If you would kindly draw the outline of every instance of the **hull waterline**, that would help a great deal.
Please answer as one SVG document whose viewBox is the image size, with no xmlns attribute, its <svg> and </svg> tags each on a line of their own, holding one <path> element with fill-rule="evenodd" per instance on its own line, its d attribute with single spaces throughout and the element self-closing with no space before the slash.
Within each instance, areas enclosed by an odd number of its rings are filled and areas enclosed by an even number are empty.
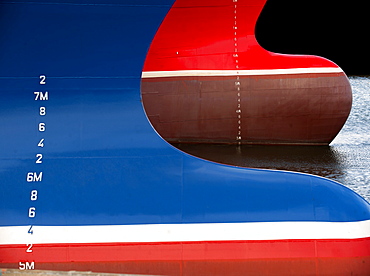
<svg viewBox="0 0 370 276">
<path fill-rule="evenodd" d="M 0 175 L 1 179 L 0 206 L 0 267 L 24 270 L 70 270 L 108 273 L 156 275 L 318 275 L 369 275 L 370 267 L 370 205 L 360 196 L 336 182 L 316 176 L 291 172 L 241 168 L 214 163 L 185 154 L 168 144 L 151 125 L 141 101 L 143 68 L 149 47 L 160 25 L 173 6 L 173 1 L 131 0 L 77 1 L 14 0 L 0 2 L 1 43 L 0 84 Z M 345 82 L 340 72 L 332 73 L 331 78 Z M 335 68 L 329 61 L 323 68 Z M 197 6 L 199 1 L 187 1 Z"/>
</svg>

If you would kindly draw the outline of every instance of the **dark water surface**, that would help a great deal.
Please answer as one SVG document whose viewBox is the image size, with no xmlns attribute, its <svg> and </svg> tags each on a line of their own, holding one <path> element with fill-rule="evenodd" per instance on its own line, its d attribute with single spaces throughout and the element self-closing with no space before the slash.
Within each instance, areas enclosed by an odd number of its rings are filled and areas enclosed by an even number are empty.
<svg viewBox="0 0 370 276">
<path fill-rule="evenodd" d="M 174 146 L 188 153 L 205 159 L 221 163 L 245 167 L 285 170 L 302 172 L 321 176 L 329 178 L 339 182 L 355 191 L 370 202 L 370 77 L 359 77 L 350 77 L 353 93 L 353 104 L 351 113 L 345 125 L 339 134 L 329 146 L 258 146 L 244 145 L 240 146 L 232 145 L 183 144 Z"/>
</svg>

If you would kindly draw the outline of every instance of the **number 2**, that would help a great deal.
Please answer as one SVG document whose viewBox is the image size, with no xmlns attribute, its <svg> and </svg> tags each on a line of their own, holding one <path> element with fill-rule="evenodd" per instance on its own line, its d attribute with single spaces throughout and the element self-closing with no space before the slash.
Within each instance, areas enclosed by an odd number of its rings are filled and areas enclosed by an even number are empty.
<svg viewBox="0 0 370 276">
<path fill-rule="evenodd" d="M 45 85 L 46 83 L 46 76 L 44 75 L 40 75 L 40 83 L 41 85 Z"/>
<path fill-rule="evenodd" d="M 37 159 L 35 163 L 37 164 L 41 164 L 43 161 L 42 162 L 43 155 L 41 154 L 36 154 L 36 157 Z"/>
<path fill-rule="evenodd" d="M 33 244 L 28 244 L 26 245 L 27 247 L 26 251 L 27 253 L 31 253 L 34 251 L 32 250 Z"/>
</svg>

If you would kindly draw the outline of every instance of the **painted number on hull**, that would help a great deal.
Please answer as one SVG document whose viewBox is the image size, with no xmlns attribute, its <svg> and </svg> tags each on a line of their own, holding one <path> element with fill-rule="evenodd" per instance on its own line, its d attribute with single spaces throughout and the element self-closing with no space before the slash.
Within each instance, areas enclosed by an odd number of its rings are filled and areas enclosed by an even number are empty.
<svg viewBox="0 0 370 276">
<path fill-rule="evenodd" d="M 26 181 L 29 182 L 41 182 L 42 180 L 43 172 L 38 173 L 36 172 L 28 172 L 27 174 Z"/>
<path fill-rule="evenodd" d="M 26 245 L 27 247 L 26 251 L 27 253 L 31 253 L 34 251 L 32 250 L 33 244 L 28 244 Z"/>
<path fill-rule="evenodd" d="M 41 164 L 42 162 L 43 155 L 41 154 L 36 154 L 37 161 L 36 159 L 35 163 L 37 164 Z"/>
<path fill-rule="evenodd" d="M 34 182 L 41 182 L 43 177 L 43 172 L 34 172 L 30 171 L 32 172 L 27 172 L 26 177 L 26 182 L 37 184 Z M 34 97 L 34 101 L 49 101 L 49 91 L 33 91 Z M 35 261 L 26 261 L 20 260 L 18 265 L 19 270 L 35 270 Z M 38 189 L 33 188 L 30 192 L 29 198 L 33 205 L 38 200 L 39 194 Z M 34 220 L 36 216 L 36 207 L 33 206 L 28 208 L 28 218 Z M 44 104 L 38 107 L 38 115 L 44 117 L 47 113 L 47 108 Z M 36 158 L 34 162 L 37 164 L 42 164 L 44 155 L 43 153 L 34 153 Z M 46 131 L 46 126 L 45 122 L 39 122 L 37 127 L 38 131 L 42 133 Z M 39 148 L 44 148 L 45 144 L 44 145 L 45 138 L 38 138 L 38 142 L 37 145 L 40 151 L 42 150 Z M 29 242 L 26 246 L 25 252 L 33 254 L 33 244 Z M 46 85 L 46 75 L 39 75 L 39 85 Z M 33 227 L 31 224 L 28 230 L 28 234 L 32 235 L 34 234 Z"/>
<path fill-rule="evenodd" d="M 26 262 L 28 261 L 24 262 L 19 262 L 19 270 L 34 270 L 35 268 L 35 263 L 34 261 L 30 262 Z"/>
<path fill-rule="evenodd" d="M 40 106 L 39 112 L 40 117 L 41 116 L 45 116 L 46 114 L 46 107 L 42 106 L 41 108 Z"/>
<path fill-rule="evenodd" d="M 39 132 L 44 132 L 46 129 L 45 123 L 39 123 L 38 128 Z"/>
<path fill-rule="evenodd" d="M 44 140 L 46 139 L 43 138 L 39 141 L 38 146 L 39 147 L 44 147 Z"/>
<path fill-rule="evenodd" d="M 38 196 L 38 191 L 37 190 L 33 190 L 31 191 L 30 200 L 32 201 L 36 201 Z"/>
<path fill-rule="evenodd" d="M 41 75 L 39 76 L 40 80 L 40 83 L 41 85 L 45 85 L 46 83 L 46 76 L 45 75 Z"/>
<path fill-rule="evenodd" d="M 34 100 L 37 101 L 47 101 L 48 99 L 48 94 L 47 90 L 46 92 L 42 92 L 36 91 L 34 93 L 35 97 Z"/>
<path fill-rule="evenodd" d="M 29 208 L 28 217 L 30 218 L 34 218 L 36 215 L 36 208 L 35 207 L 31 207 Z"/>
</svg>

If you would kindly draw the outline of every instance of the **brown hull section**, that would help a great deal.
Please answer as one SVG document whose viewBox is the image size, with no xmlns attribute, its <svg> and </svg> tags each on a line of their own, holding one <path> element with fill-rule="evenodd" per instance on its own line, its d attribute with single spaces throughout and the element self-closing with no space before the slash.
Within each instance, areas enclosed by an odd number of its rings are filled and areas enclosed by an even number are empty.
<svg viewBox="0 0 370 276">
<path fill-rule="evenodd" d="M 269 75 L 255 76 L 206 76 L 142 78 L 142 96 L 144 107 L 151 123 L 160 135 L 169 142 L 265 144 L 303 144 L 326 145 L 330 143 L 342 128 L 350 112 L 352 101 L 352 96 L 350 84 L 344 73 L 314 73 L 308 74 Z"/>
<path fill-rule="evenodd" d="M 282 276 L 302 276 L 325 275 L 346 276 L 350 275 L 369 276 L 370 263 L 370 257 L 358 257 L 354 258 L 309 258 L 287 259 L 283 258 L 274 260 L 270 259 L 240 260 L 223 260 L 201 261 L 194 260 L 190 261 L 137 261 L 115 262 L 92 262 L 54 263 L 38 263 L 36 269 L 43 270 L 53 270 L 53 275 L 57 275 L 55 271 L 87 271 L 95 273 L 122 273 L 122 271 L 131 275 L 158 275 L 181 276 L 201 276 L 205 275 L 220 276 L 238 276 L 242 275 L 255 276 L 267 275 Z M 2 267 L 17 269 L 18 264 L 3 264 Z M 21 276 L 20 272 L 18 269 L 17 272 Z M 44 276 L 48 272 L 43 272 Z M 4 272 L 4 276 L 8 275 Z M 83 276 L 83 273 L 78 274 Z"/>
</svg>

